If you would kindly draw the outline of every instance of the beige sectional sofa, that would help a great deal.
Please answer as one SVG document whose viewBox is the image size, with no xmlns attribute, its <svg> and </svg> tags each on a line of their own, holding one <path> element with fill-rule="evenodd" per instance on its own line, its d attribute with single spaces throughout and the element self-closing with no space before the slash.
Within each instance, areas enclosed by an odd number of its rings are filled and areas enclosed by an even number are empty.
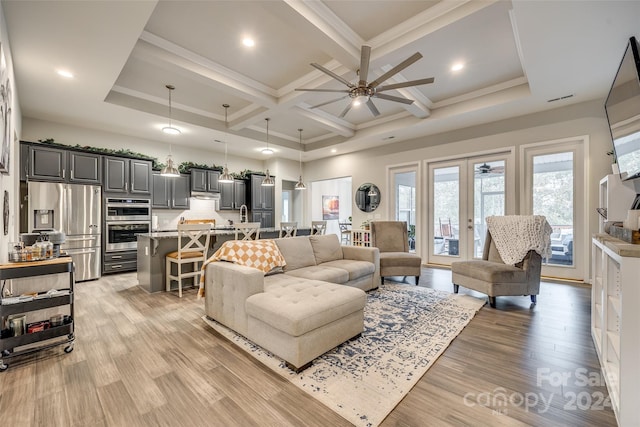
<svg viewBox="0 0 640 427">
<path fill-rule="evenodd" d="M 205 268 L 205 307 L 206 315 L 238 333 L 283 359 L 291 369 L 299 371 L 308 366 L 312 360 L 343 342 L 360 334 L 364 327 L 363 309 L 366 301 L 365 291 L 376 288 L 380 282 L 379 252 L 377 248 L 341 246 L 338 237 L 333 234 L 274 239 L 286 262 L 282 273 L 265 275 L 258 269 L 227 262 L 211 262 Z"/>
</svg>

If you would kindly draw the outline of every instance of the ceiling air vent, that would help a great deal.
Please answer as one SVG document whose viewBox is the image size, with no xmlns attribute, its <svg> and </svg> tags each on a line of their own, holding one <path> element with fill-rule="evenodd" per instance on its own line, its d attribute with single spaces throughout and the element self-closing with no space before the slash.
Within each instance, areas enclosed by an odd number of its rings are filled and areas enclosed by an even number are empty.
<svg viewBox="0 0 640 427">
<path fill-rule="evenodd" d="M 546 102 L 554 102 L 560 100 L 562 100 L 573 97 L 575 95 L 573 94 L 569 94 L 564 96 L 552 99 L 550 99 Z"/>
</svg>

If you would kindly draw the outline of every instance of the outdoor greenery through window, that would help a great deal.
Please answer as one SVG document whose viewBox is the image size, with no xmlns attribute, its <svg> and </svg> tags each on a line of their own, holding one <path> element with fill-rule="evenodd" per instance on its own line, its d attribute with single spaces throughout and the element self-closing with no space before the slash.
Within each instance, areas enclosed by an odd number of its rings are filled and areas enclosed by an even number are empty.
<svg viewBox="0 0 640 427">
<path fill-rule="evenodd" d="M 573 152 L 567 152 L 554 154 L 534 156 L 533 161 L 533 215 L 544 215 L 554 231 L 551 237 L 552 255 L 548 262 L 549 264 L 564 265 L 573 265 L 573 239 L 574 217 L 574 193 Z"/>
</svg>

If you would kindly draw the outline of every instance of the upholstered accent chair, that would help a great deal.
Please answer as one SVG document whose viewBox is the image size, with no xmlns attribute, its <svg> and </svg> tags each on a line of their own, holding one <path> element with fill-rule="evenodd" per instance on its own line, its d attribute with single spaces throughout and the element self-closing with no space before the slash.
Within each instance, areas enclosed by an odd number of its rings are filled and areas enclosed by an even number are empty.
<svg viewBox="0 0 640 427">
<path fill-rule="evenodd" d="M 489 232 L 487 230 L 483 253 L 483 258 L 479 260 L 453 262 L 451 267 L 454 293 L 458 293 L 459 285 L 488 295 L 488 299 L 491 307 L 496 308 L 496 296 L 530 295 L 531 302 L 535 304 L 539 293 L 542 258 L 536 251 L 530 250 L 521 262 L 514 265 L 505 264 L 502 259 Z"/>
<path fill-rule="evenodd" d="M 380 269 L 381 283 L 384 283 L 384 277 L 395 276 L 414 276 L 418 285 L 422 261 L 421 257 L 414 253 L 409 252 L 408 230 L 406 221 L 372 221 L 370 224 L 372 246 L 378 248 L 380 252 Z"/>
</svg>

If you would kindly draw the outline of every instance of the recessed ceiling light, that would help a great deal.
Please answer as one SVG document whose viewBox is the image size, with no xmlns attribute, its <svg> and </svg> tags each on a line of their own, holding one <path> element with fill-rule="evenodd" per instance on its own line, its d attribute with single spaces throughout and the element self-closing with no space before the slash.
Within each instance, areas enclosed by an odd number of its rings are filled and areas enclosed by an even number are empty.
<svg viewBox="0 0 640 427">
<path fill-rule="evenodd" d="M 251 38 L 249 37 L 245 37 L 242 41 L 243 45 L 247 47 L 252 47 L 255 45 L 255 41 Z"/>
<path fill-rule="evenodd" d="M 458 71 L 464 68 L 464 64 L 462 63 L 455 63 L 451 68 L 452 71 Z"/>
<path fill-rule="evenodd" d="M 333 148 L 335 149 L 331 149 L 331 153 L 336 153 L 337 151 L 337 149 Z"/>
<path fill-rule="evenodd" d="M 66 70 L 57 70 L 57 74 L 62 77 L 69 79 L 73 78 L 74 77 L 73 73 L 70 72 Z"/>
</svg>

